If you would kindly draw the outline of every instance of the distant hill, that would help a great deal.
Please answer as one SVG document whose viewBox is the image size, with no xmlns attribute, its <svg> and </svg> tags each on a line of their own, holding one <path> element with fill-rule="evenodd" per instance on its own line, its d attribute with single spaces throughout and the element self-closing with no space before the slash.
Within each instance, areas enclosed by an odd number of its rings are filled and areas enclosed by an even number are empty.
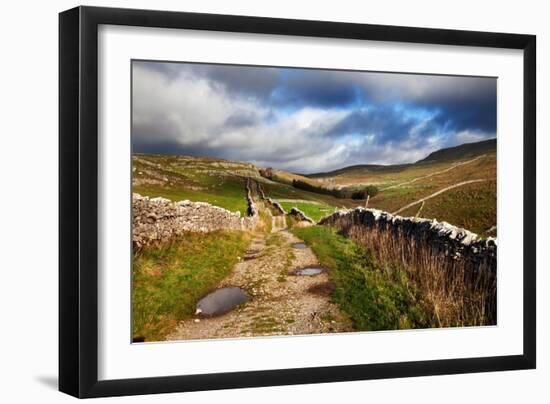
<svg viewBox="0 0 550 404">
<path fill-rule="evenodd" d="M 386 165 L 368 164 L 359 164 L 361 165 L 356 165 L 344 167 L 333 171 L 308 174 L 304 175 L 310 178 L 314 178 L 331 177 L 339 175 L 354 173 L 354 172 L 361 173 L 369 172 L 374 173 L 379 173 L 383 172 L 387 173 L 392 172 L 398 172 L 412 165 L 413 164 Z"/>
<path fill-rule="evenodd" d="M 431 153 L 425 158 L 416 162 L 415 164 L 420 163 L 436 161 L 455 160 L 475 157 L 492 151 L 496 151 L 496 138 L 478 142 L 468 143 L 453 147 L 441 149 Z"/>
<path fill-rule="evenodd" d="M 349 166 L 327 172 L 314 173 L 305 175 L 310 178 L 315 178 L 332 177 L 340 175 L 347 175 L 371 173 L 396 173 L 413 166 L 417 164 L 428 163 L 442 161 L 448 161 L 464 159 L 478 156 L 489 152 L 496 151 L 496 138 L 478 142 L 468 143 L 453 147 L 441 149 L 433 152 L 423 159 L 411 164 L 384 165 L 370 164 L 365 164 Z"/>
</svg>

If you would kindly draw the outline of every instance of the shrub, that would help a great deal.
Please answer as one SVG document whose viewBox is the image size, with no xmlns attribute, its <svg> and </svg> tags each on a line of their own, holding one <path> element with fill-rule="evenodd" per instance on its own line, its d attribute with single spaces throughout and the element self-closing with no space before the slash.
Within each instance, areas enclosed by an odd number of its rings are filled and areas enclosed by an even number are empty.
<svg viewBox="0 0 550 404">
<path fill-rule="evenodd" d="M 337 198 L 344 199 L 366 199 L 368 196 L 373 197 L 378 194 L 378 188 L 372 184 L 361 188 L 355 187 L 331 188 L 327 188 L 299 180 L 293 180 L 292 185 L 296 188 L 316 193 L 331 195 Z"/>
<path fill-rule="evenodd" d="M 365 187 L 365 191 L 368 196 L 373 197 L 377 195 L 379 191 L 378 187 L 377 187 L 373 185 L 369 185 Z"/>
<path fill-rule="evenodd" d="M 353 199 L 367 199 L 367 197 L 373 197 L 377 195 L 378 193 L 378 188 L 373 185 L 369 185 L 361 189 L 357 189 L 352 192 L 351 197 Z"/>
<path fill-rule="evenodd" d="M 311 192 L 335 196 L 338 197 L 335 192 L 339 190 L 333 189 L 325 188 L 321 186 L 317 186 L 308 182 L 299 180 L 293 180 L 292 185 L 296 188 L 304 190 Z"/>
</svg>

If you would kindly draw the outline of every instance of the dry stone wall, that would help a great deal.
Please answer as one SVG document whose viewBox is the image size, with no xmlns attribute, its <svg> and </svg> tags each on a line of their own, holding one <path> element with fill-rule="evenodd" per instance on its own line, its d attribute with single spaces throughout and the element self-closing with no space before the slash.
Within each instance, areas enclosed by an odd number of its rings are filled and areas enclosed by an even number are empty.
<svg viewBox="0 0 550 404">
<path fill-rule="evenodd" d="M 242 230 L 254 229 L 259 221 L 259 215 L 249 192 L 247 192 L 247 198 L 249 202 L 249 210 L 252 214 L 247 217 L 241 217 L 240 212 L 231 212 L 225 209 L 202 202 L 192 202 L 187 200 L 176 202 L 163 198 L 150 198 L 134 193 L 132 199 L 133 242 L 134 252 L 150 246 L 159 246 L 173 238 L 186 232 L 196 232 L 205 233 L 223 229 Z"/>
<path fill-rule="evenodd" d="M 270 198 L 266 198 L 265 200 L 278 212 L 283 215 L 286 214 L 286 213 L 284 209 L 280 203 Z"/>
<path fill-rule="evenodd" d="M 288 214 L 296 219 L 296 220 L 301 221 L 309 222 L 310 223 L 315 224 L 315 221 L 309 217 L 303 212 L 299 209 L 295 207 L 292 207 Z"/>
<path fill-rule="evenodd" d="M 260 185 L 262 184 L 257 183 L 258 193 L 259 193 L 262 200 L 266 200 L 267 199 L 262 186 Z"/>
<path fill-rule="evenodd" d="M 251 187 L 251 181 L 248 177 L 246 184 L 246 197 L 248 208 L 248 215 L 251 217 L 258 217 L 259 213 L 252 196 Z"/>
<path fill-rule="evenodd" d="M 435 220 L 402 217 L 378 210 L 359 207 L 352 210 L 345 210 L 339 211 L 322 219 L 319 224 L 335 227 L 345 235 L 359 234 L 363 231 L 376 231 L 387 232 L 396 239 L 405 240 L 430 248 L 437 253 L 442 254 L 452 260 L 464 260 L 468 267 L 473 268 L 485 267 L 496 274 L 497 243 L 495 238 L 482 239 L 468 230 L 456 227 L 448 223 Z"/>
<path fill-rule="evenodd" d="M 262 200 L 266 202 L 272 207 L 279 213 L 283 215 L 286 214 L 286 213 L 281 204 L 278 202 L 269 197 L 266 197 L 266 196 L 261 185 L 258 182 L 257 186 L 259 194 Z"/>
</svg>

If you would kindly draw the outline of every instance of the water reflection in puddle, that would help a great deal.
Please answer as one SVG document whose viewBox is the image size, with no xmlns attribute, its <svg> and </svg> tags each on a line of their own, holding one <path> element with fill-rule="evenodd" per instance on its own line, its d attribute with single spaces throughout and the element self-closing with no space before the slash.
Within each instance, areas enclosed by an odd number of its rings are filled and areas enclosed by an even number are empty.
<svg viewBox="0 0 550 404">
<path fill-rule="evenodd" d="M 248 300 L 249 296 L 241 289 L 237 287 L 225 287 L 217 290 L 209 294 L 200 300 L 197 304 L 197 310 L 196 314 L 209 317 L 210 316 L 215 316 L 223 314 L 231 310 L 240 304 Z"/>
<path fill-rule="evenodd" d="M 299 242 L 300 243 L 295 243 L 291 246 L 294 248 L 299 249 L 306 249 L 307 247 L 305 243 Z"/>
<path fill-rule="evenodd" d="M 321 273 L 325 272 L 325 269 L 318 267 L 306 267 L 308 268 L 304 268 L 298 269 L 294 271 L 294 275 L 303 276 L 310 276 L 317 275 Z"/>
</svg>

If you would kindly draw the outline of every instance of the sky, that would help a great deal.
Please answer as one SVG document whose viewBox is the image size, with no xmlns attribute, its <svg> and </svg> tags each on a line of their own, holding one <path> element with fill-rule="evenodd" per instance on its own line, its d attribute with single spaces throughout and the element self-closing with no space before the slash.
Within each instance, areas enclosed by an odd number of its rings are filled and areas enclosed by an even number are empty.
<svg viewBox="0 0 550 404">
<path fill-rule="evenodd" d="M 140 61 L 132 61 L 132 140 L 133 152 L 217 157 L 231 160 L 248 161 L 262 166 L 302 173 L 322 172 L 357 164 L 397 164 L 414 162 L 439 149 L 496 137 L 496 78 L 490 78 L 269 67 Z"/>
</svg>

